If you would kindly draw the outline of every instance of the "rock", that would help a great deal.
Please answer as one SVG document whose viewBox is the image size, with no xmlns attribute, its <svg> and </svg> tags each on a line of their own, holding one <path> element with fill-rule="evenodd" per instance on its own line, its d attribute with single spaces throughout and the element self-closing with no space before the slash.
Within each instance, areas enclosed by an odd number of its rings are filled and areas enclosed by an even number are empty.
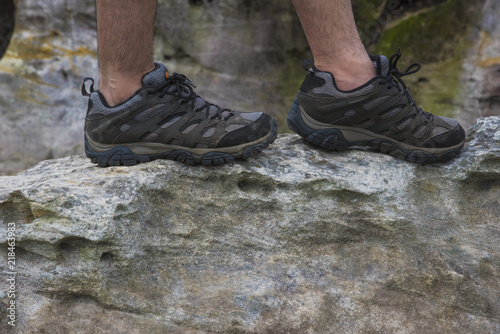
<svg viewBox="0 0 500 334">
<path fill-rule="evenodd" d="M 460 114 L 459 120 L 463 123 L 470 122 L 477 117 L 500 115 L 500 58 L 498 52 L 500 48 L 500 22 L 496 19 L 500 12 L 500 4 L 498 1 L 488 0 L 484 3 L 483 13 L 483 17 L 478 29 L 474 35 L 474 43 L 464 63 L 464 90 L 465 102 L 461 106 Z"/>
<path fill-rule="evenodd" d="M 277 118 L 280 132 L 289 131 L 285 123 L 286 114 L 305 76 L 305 72 L 301 66 L 302 59 L 309 57 L 308 45 L 291 1 L 261 0 L 245 1 L 237 0 L 211 1 L 159 0 L 158 5 L 156 23 L 155 58 L 164 61 L 170 70 L 184 73 L 196 83 L 198 93 L 210 101 L 235 109 L 250 111 L 257 110 L 266 112 Z"/>
<path fill-rule="evenodd" d="M 69 155 L 82 153 L 83 129 L 86 101 L 80 94 L 80 87 L 83 76 L 97 76 L 96 45 L 96 38 L 94 14 L 94 1 L 89 0 L 79 1 L 48 1 L 18 0 L 16 4 L 16 26 L 8 48 L 0 63 L 0 174 L 12 174 L 31 166 L 42 160 Z"/>
<path fill-rule="evenodd" d="M 370 52 L 375 53 L 391 54 L 399 45 L 402 49 L 401 70 L 415 61 L 422 64 L 422 70 L 416 74 L 404 78 L 411 90 L 412 94 L 422 108 L 435 114 L 456 118 L 466 128 L 470 127 L 478 117 L 493 116 L 500 116 L 500 80 L 499 76 L 500 60 L 497 53 L 500 46 L 500 24 L 496 19 L 500 14 L 500 3 L 495 0 L 437 0 L 415 1 L 400 0 L 388 1 L 382 6 L 379 1 L 353 0 L 358 4 L 359 18 L 363 22 L 358 26 L 362 37 L 370 47 Z"/>
<path fill-rule="evenodd" d="M 275 143 L 256 158 L 221 167 L 191 167 L 170 161 L 157 161 L 129 167 L 97 168 L 81 155 L 46 161 L 16 176 L 0 176 L 0 258 L 4 267 L 7 258 L 6 225 L 15 222 L 18 295 L 17 333 L 401 333 L 500 333 L 500 117 L 479 119 L 469 132 L 466 147 L 459 158 L 446 164 L 416 165 L 368 151 L 329 152 L 313 149 L 296 135 L 280 135 Z M 7 302 L 5 279 L 2 279 L 1 317 L 5 326 Z"/>
</svg>

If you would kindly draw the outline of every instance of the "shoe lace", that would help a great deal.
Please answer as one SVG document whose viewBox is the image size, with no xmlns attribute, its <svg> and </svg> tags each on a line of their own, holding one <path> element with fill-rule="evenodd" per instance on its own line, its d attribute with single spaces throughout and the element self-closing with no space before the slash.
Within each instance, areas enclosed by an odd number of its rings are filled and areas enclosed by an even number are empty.
<svg viewBox="0 0 500 334">
<path fill-rule="evenodd" d="M 401 52 L 399 47 L 397 52 L 393 54 L 390 58 L 389 63 L 389 70 L 388 74 L 390 77 L 390 84 L 396 86 L 401 93 L 407 96 L 409 100 L 411 105 L 415 107 L 418 113 L 425 115 L 429 119 L 433 118 L 432 114 L 424 111 L 419 107 L 416 104 L 410 92 L 402 78 L 404 76 L 416 73 L 421 69 L 421 65 L 418 63 L 414 63 L 409 66 L 404 72 L 400 72 L 396 65 L 401 57 Z M 396 79 L 399 83 L 398 85 L 394 79 Z"/>
<path fill-rule="evenodd" d="M 174 73 L 168 77 L 165 83 L 153 90 L 152 93 L 160 92 L 160 98 L 166 95 L 175 95 L 180 98 L 181 102 L 193 102 L 194 111 L 204 111 L 207 118 L 212 119 L 217 117 L 222 120 L 226 120 L 235 114 L 232 110 L 226 108 L 222 108 L 215 104 L 209 102 L 197 95 L 194 89 L 197 86 L 189 80 L 184 74 Z M 199 102 L 203 103 L 199 107 L 195 107 L 195 103 Z M 210 112 L 215 108 L 217 111 L 214 113 Z"/>
</svg>

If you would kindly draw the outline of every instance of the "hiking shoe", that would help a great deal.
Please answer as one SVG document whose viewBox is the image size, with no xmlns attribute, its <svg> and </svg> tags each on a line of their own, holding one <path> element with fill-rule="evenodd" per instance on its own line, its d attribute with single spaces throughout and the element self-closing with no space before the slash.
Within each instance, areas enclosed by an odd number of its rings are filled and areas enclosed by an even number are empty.
<svg viewBox="0 0 500 334">
<path fill-rule="evenodd" d="M 244 113 L 222 108 L 206 101 L 194 92 L 194 85 L 183 75 L 175 73 L 171 77 L 163 64 L 156 64 L 156 69 L 144 76 L 142 80 L 143 86 L 129 100 L 115 107 L 110 107 L 100 92 L 93 89 L 93 78 L 85 78 L 82 87 L 82 95 L 89 96 L 88 109 L 85 122 L 85 149 L 87 157 L 102 167 L 124 165 L 132 165 L 157 159 L 171 159 L 189 164 L 216 165 L 232 162 L 239 158 L 245 159 L 269 146 L 277 136 L 277 124 L 271 117 L 261 112 Z M 87 91 L 86 84 L 90 80 L 90 92 Z"/>
<path fill-rule="evenodd" d="M 449 160 L 457 156 L 464 145 L 465 133 L 462 127 L 453 119 L 433 115 L 416 106 L 415 102 L 402 79 L 404 75 L 412 74 L 420 70 L 420 65 L 416 63 L 407 68 L 405 72 L 400 72 L 397 68 L 397 63 L 401 56 L 400 49 L 388 60 L 385 56 L 370 56 L 377 71 L 377 75 L 367 83 L 351 91 L 342 91 L 337 88 L 332 74 L 317 69 L 308 62 L 303 63 L 305 69 L 311 66 L 294 102 L 288 114 L 287 121 L 289 128 L 316 146 L 332 150 L 341 150 L 364 145 L 399 158 L 412 162 L 423 163 Z"/>
</svg>

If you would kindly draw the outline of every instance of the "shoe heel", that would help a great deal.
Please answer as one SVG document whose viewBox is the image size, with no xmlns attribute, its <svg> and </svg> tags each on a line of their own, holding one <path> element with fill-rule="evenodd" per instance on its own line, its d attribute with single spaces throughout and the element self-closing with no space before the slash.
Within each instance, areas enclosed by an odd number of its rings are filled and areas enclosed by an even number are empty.
<svg viewBox="0 0 500 334">
<path fill-rule="evenodd" d="M 322 129 L 318 130 L 313 129 L 306 125 L 302 118 L 297 98 L 295 98 L 289 111 L 287 118 L 287 124 L 290 129 L 301 136 L 307 141 L 314 145 L 318 146 L 325 149 L 334 150 L 344 150 L 349 148 L 349 145 L 347 141 L 340 130 L 335 128 Z"/>
<path fill-rule="evenodd" d="M 306 137 L 315 130 L 309 128 L 303 121 L 301 116 L 297 98 L 295 98 L 290 109 L 288 113 L 287 120 L 287 126 L 293 131 L 303 137 Z"/>
</svg>

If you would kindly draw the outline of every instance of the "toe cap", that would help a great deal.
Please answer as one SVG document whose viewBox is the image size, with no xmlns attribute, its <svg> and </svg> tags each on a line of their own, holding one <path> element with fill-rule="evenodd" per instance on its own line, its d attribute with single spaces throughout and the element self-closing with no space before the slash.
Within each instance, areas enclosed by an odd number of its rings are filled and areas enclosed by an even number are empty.
<svg viewBox="0 0 500 334">
<path fill-rule="evenodd" d="M 450 130 L 435 136 L 428 140 L 425 146 L 430 147 L 439 148 L 443 148 L 452 147 L 460 144 L 464 142 L 466 135 L 464 129 L 455 121 L 456 126 L 451 129 Z"/>
<path fill-rule="evenodd" d="M 216 147 L 221 148 L 241 145 L 252 142 L 267 136 L 270 132 L 273 126 L 272 117 L 263 113 L 259 116 L 254 122 L 234 131 L 230 132 L 221 138 L 219 142 Z M 256 112 L 251 114 L 257 114 Z"/>
</svg>

